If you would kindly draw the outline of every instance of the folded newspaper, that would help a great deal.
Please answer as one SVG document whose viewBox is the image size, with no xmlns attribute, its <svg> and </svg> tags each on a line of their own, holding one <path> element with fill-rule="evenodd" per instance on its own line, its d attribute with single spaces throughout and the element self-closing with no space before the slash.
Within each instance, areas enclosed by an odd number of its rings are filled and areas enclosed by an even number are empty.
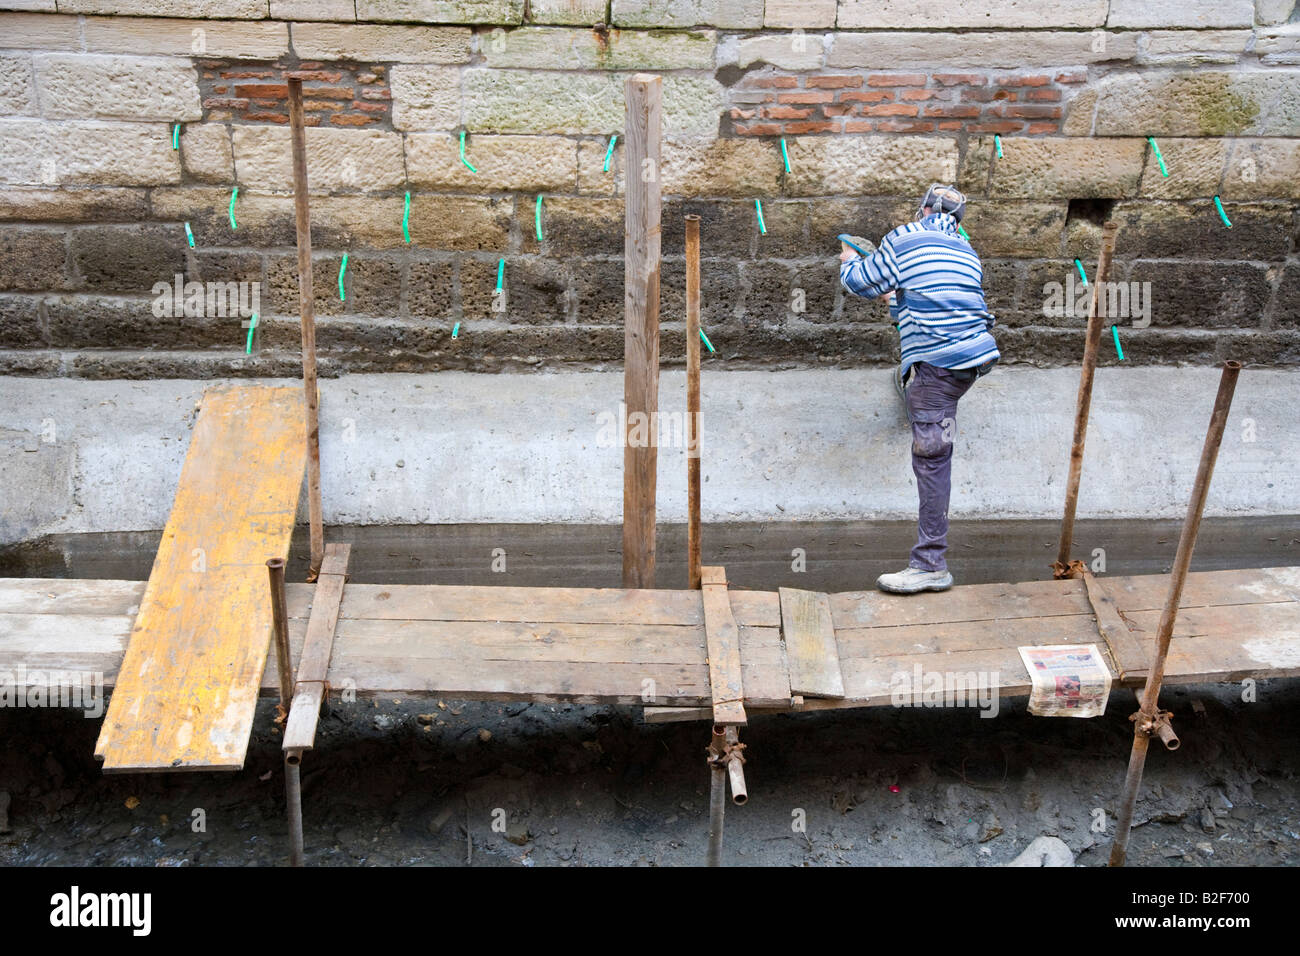
<svg viewBox="0 0 1300 956">
<path fill-rule="evenodd" d="M 1088 718 L 1104 714 L 1112 679 L 1104 660 L 1095 645 L 1056 645 L 1017 648 L 1033 683 L 1028 708 L 1032 715 Z"/>
</svg>

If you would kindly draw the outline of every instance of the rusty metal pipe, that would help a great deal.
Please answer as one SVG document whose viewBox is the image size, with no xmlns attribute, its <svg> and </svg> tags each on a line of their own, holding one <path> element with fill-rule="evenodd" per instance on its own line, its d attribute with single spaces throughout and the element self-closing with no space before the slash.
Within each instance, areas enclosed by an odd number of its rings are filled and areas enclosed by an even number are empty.
<svg viewBox="0 0 1300 956">
<path fill-rule="evenodd" d="M 712 867 L 720 866 L 722 841 L 725 815 L 727 776 L 724 760 L 726 749 L 726 734 L 724 728 L 719 725 L 713 725 L 712 736 L 708 751 L 708 762 L 710 769 L 710 811 L 707 856 L 707 866 Z"/>
<path fill-rule="evenodd" d="M 300 763 L 291 761 L 285 756 L 286 804 L 289 827 L 290 849 L 290 867 L 300 867 L 304 866 L 304 843 L 302 816 Z"/>
<path fill-rule="evenodd" d="M 1169 646 L 1219 449 L 1225 429 L 1241 364 L 1233 360 L 1224 364 L 1212 414 L 1172 570 L 1169 589 L 1160 620 L 1150 670 L 1141 699 L 1139 712 L 1134 715 L 1134 740 L 1122 795 L 1116 835 L 1109 861 L 1110 866 L 1124 866 L 1137 795 L 1141 782 L 1149 738 L 1154 732 L 1169 750 L 1177 749 L 1179 741 L 1168 721 L 1168 715 L 1158 711 L 1158 700 Z"/>
<path fill-rule="evenodd" d="M 285 559 L 276 557 L 267 560 L 270 588 L 277 667 L 280 689 L 280 706 L 286 715 L 291 704 L 293 691 L 293 681 L 287 624 L 287 610 L 285 586 Z"/>
<path fill-rule="evenodd" d="M 699 421 L 700 413 L 700 363 L 701 359 L 700 322 L 700 215 L 685 215 L 686 280 L 687 398 L 687 480 L 688 502 L 688 588 L 701 589 L 701 478 Z"/>
<path fill-rule="evenodd" d="M 1076 410 L 1062 525 L 1057 560 L 1054 566 L 1056 578 L 1070 577 L 1070 554 L 1073 544 L 1073 533 L 1096 363 L 1102 329 L 1102 315 L 1101 294 L 1108 279 L 1115 246 L 1118 222 L 1108 221 L 1104 224 L 1100 252 L 1090 300 L 1085 346 L 1076 406 Z"/>
<path fill-rule="evenodd" d="M 734 726 L 728 726 L 725 733 L 729 758 L 727 765 L 731 788 L 733 804 L 744 805 L 748 798 L 743 768 L 743 762 L 740 758 L 738 747 L 738 729 Z"/>
</svg>

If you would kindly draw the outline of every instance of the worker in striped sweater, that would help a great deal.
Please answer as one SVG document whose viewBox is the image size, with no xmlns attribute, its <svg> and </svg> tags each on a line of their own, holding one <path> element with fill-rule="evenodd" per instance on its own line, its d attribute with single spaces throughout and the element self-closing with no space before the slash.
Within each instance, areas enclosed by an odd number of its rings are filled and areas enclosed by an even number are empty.
<svg viewBox="0 0 1300 956">
<path fill-rule="evenodd" d="M 913 434 L 912 461 L 919 494 L 918 540 L 905 570 L 881 575 L 876 583 L 881 590 L 905 594 L 949 589 L 954 581 L 946 563 L 952 451 L 957 404 L 976 379 L 991 370 L 1001 356 L 991 332 L 995 319 L 987 309 L 982 288 L 982 267 L 979 257 L 958 229 L 967 204 L 964 195 L 953 187 L 935 183 L 922 200 L 915 220 L 886 234 L 877 249 L 859 239 L 843 245 L 840 282 L 849 293 L 867 298 L 889 295 L 891 316 L 900 334 L 901 362 L 894 374 L 895 385 L 905 405 Z"/>
</svg>

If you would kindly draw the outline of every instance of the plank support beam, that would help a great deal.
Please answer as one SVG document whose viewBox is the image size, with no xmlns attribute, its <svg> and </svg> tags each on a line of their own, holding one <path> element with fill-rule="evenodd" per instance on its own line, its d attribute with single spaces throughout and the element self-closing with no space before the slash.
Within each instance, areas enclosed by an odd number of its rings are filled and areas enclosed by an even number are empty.
<svg viewBox="0 0 1300 956">
<path fill-rule="evenodd" d="M 286 799 L 290 839 L 290 866 L 304 866 L 304 843 L 302 821 L 300 766 L 303 752 L 314 748 L 321 706 L 328 687 L 327 676 L 350 558 L 350 543 L 325 545 L 323 558 L 313 597 L 312 606 L 294 688 L 293 698 L 286 723 L 282 747 L 285 765 Z"/>
<path fill-rule="evenodd" d="M 729 598 L 724 567 L 708 566 L 701 569 L 703 612 L 707 646 L 708 666 L 714 723 L 720 725 L 745 725 L 747 721 L 744 705 L 744 694 L 742 678 L 739 629 L 736 623 Z"/>
<path fill-rule="evenodd" d="M 1112 658 L 1118 670 L 1121 684 L 1131 686 L 1139 686 L 1144 684 L 1149 673 L 1150 654 L 1122 616 L 1114 599 L 1102 583 L 1086 570 L 1082 574 L 1088 598 L 1094 612 L 1098 630 L 1110 650 Z"/>
</svg>

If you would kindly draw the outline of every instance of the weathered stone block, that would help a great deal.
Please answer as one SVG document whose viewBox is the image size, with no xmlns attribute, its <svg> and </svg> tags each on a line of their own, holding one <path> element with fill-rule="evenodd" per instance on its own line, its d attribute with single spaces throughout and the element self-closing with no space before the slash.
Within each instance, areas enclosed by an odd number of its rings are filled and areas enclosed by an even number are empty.
<svg viewBox="0 0 1300 956">
<path fill-rule="evenodd" d="M 180 161 L 171 148 L 169 128 L 163 124 L 82 122 L 54 124 L 34 119 L 0 119 L 0 180 L 21 185 L 56 186 L 64 184 L 151 185 L 178 182 L 180 178 Z"/>
<path fill-rule="evenodd" d="M 712 195 L 770 196 L 779 192 L 781 177 L 784 168 L 779 145 L 771 141 L 748 139 L 697 139 L 666 140 L 662 149 L 662 192 L 667 195 L 699 196 Z M 788 146 L 791 150 L 796 140 L 789 140 Z"/>
<path fill-rule="evenodd" d="M 668 200 L 663 203 L 661 248 L 664 256 L 685 256 L 685 215 L 692 214 L 701 216 L 701 257 L 706 258 L 720 257 L 731 259 L 749 258 L 753 253 L 754 240 L 758 230 L 753 202 L 730 200 Z"/>
<path fill-rule="evenodd" d="M 1156 30 L 1140 35 L 1138 62 L 1146 64 L 1181 64 L 1234 63 L 1245 51 L 1253 36 L 1252 30 Z"/>
<path fill-rule="evenodd" d="M 1255 52 L 1265 65 L 1294 65 L 1300 63 L 1300 24 L 1285 24 L 1280 26 L 1256 30 Z"/>
<path fill-rule="evenodd" d="M 1250 205 L 1226 203 L 1225 210 L 1235 226 L 1230 230 L 1224 227 L 1211 200 L 1181 203 L 1142 201 L 1117 203 L 1112 216 L 1121 226 L 1117 239 L 1117 255 L 1135 258 L 1176 258 L 1189 257 L 1208 260 L 1282 260 L 1288 253 L 1291 215 L 1289 208 L 1274 205 Z M 1072 224 L 1069 248 L 1072 255 L 1095 255 L 1096 245 L 1078 241 Z"/>
<path fill-rule="evenodd" d="M 1002 139 L 1004 157 L 994 159 L 992 151 L 974 150 L 968 151 L 967 164 L 975 181 L 979 181 L 978 168 L 981 163 L 994 163 L 989 195 L 995 197 L 1036 199 L 1082 197 L 1127 197 L 1135 195 L 1141 177 L 1146 143 L 1140 139 L 1080 139 L 1076 138 L 1036 139 L 1008 137 Z M 967 169 L 963 168 L 963 181 L 967 181 Z"/>
<path fill-rule="evenodd" d="M 356 20 L 355 0 L 270 0 L 270 15 L 273 20 L 320 21 L 330 21 L 347 22 Z"/>
<path fill-rule="evenodd" d="M 1277 289 L 1273 307 L 1272 322 L 1275 327 L 1286 329 L 1300 329 L 1300 265 L 1288 264 L 1284 269 Z"/>
<path fill-rule="evenodd" d="M 32 80 L 32 67 L 30 55 L 21 53 L 0 55 L 0 115 L 35 115 L 38 111 L 35 90 Z"/>
<path fill-rule="evenodd" d="M 507 246 L 514 203 L 507 199 L 445 196 L 413 193 L 410 222 L 410 230 L 414 243 L 421 247 L 431 249 L 481 250 L 504 252 Z"/>
<path fill-rule="evenodd" d="M 1094 132 L 1100 136 L 1150 135 L 1195 136 L 1250 135 L 1263 136 L 1290 136 L 1300 133 L 1300 72 L 1284 70 L 1245 73 L 1197 72 L 1122 74 L 1104 78 L 1092 87 L 1098 95 Z"/>
<path fill-rule="evenodd" d="M 406 298 L 409 315 L 430 318 L 449 318 L 453 316 L 456 301 L 455 286 L 455 263 L 449 259 L 411 261 L 408 266 Z"/>
<path fill-rule="evenodd" d="M 161 224 L 138 224 L 128 225 L 98 225 L 81 227 L 73 230 L 70 245 L 70 255 L 79 287 L 96 292 L 114 292 L 132 295 L 150 295 L 152 287 L 159 282 L 171 282 L 175 274 L 184 272 L 186 240 L 183 231 Z"/>
<path fill-rule="evenodd" d="M 1009 326 L 1045 326 L 1082 329 L 1086 328 L 1091 290 L 1082 284 L 1073 259 L 1041 259 L 1024 264 L 1025 274 L 1018 290 L 1015 308 L 998 314 L 999 323 Z M 1128 264 L 1116 262 L 1110 277 L 1111 282 L 1123 281 Z M 1095 263 L 1084 263 L 1091 279 L 1095 281 Z M 1078 361 L 1082 354 L 1081 350 L 1073 361 Z M 985 289 L 990 288 L 986 280 Z"/>
<path fill-rule="evenodd" d="M 184 127 L 179 139 L 183 165 L 187 175 L 196 181 L 208 183 L 229 183 L 233 181 L 233 168 L 230 130 L 223 124 L 197 124 Z"/>
<path fill-rule="evenodd" d="M 1153 153 L 1148 154 L 1138 195 L 1145 197 L 1165 199 L 1182 199 L 1203 197 L 1217 192 L 1222 178 L 1228 150 L 1228 143 L 1219 139 L 1160 138 L 1158 145 L 1170 175 L 1164 176 Z"/>
<path fill-rule="evenodd" d="M 271 196 L 241 191 L 236 204 L 237 230 L 231 230 L 228 212 L 231 190 L 208 187 L 185 187 L 154 190 L 151 197 L 153 218 L 171 223 L 175 229 L 183 222 L 189 221 L 198 247 L 242 245 L 261 246 L 293 246 L 297 243 L 292 196 Z M 313 242 L 317 236 L 317 202 L 313 201 Z M 178 228 L 178 235 L 185 241 L 183 228 Z"/>
<path fill-rule="evenodd" d="M 607 0 L 533 0 L 529 5 L 528 19 L 530 23 L 547 24 L 580 25 L 590 26 L 605 21 Z"/>
<path fill-rule="evenodd" d="M 148 195 L 145 189 L 110 188 L 92 189 L 53 189 L 8 188 L 0 190 L 0 220 L 62 222 L 99 221 L 136 221 L 148 218 L 149 210 Z"/>
<path fill-rule="evenodd" d="M 1252 27 L 1254 20 L 1254 0 L 1111 0 L 1106 25 L 1117 29 L 1187 27 L 1201 29 L 1220 27 Z"/>
<path fill-rule="evenodd" d="M 401 21 L 431 23 L 468 23 L 519 24 L 523 21 L 524 0 L 356 0 L 356 16 L 363 21 Z"/>
<path fill-rule="evenodd" d="M 400 134 L 377 130 L 353 130 L 326 128 L 307 128 L 306 135 L 309 187 L 314 191 L 375 191 L 398 187 L 405 179 L 402 138 Z M 282 127 L 250 126 L 233 126 L 234 158 L 237 182 L 250 189 L 288 191 L 293 189 L 290 131 Z"/>
<path fill-rule="evenodd" d="M 836 26 L 837 0 L 766 0 L 763 26 L 770 28 L 827 28 Z"/>
<path fill-rule="evenodd" d="M 263 255 L 258 251 L 235 251 L 195 249 L 186 281 L 249 283 L 249 290 L 244 301 L 252 301 L 252 283 L 259 285 L 258 298 L 261 299 L 264 278 Z"/>
<path fill-rule="evenodd" d="M 577 148 L 573 141 L 564 137 L 476 134 L 466 138 L 466 156 L 478 172 L 472 172 L 460 159 L 458 136 L 440 133 L 415 133 L 408 136 L 406 142 L 407 175 L 411 183 L 419 188 L 452 189 L 495 192 L 507 190 L 572 192 L 577 182 Z"/>
<path fill-rule="evenodd" d="M 287 23 L 213 20 L 197 26 L 192 19 L 163 18 L 87 17 L 84 26 L 87 52 L 107 53 L 239 58 L 271 60 L 289 52 Z"/>
<path fill-rule="evenodd" d="M 1024 260 L 988 258 L 982 260 L 983 276 L 982 286 L 987 309 L 994 314 L 996 322 L 994 330 L 995 338 L 999 330 L 997 326 L 1018 324 L 1023 317 L 1017 306 L 1027 266 Z"/>
<path fill-rule="evenodd" d="M 921 195 L 932 181 L 954 181 L 957 172 L 958 150 L 956 140 L 945 137 L 843 136 L 833 137 L 798 137 L 786 138 L 792 170 L 786 177 L 787 191 L 793 195 L 862 194 L 885 195 Z"/>
<path fill-rule="evenodd" d="M 970 237 L 972 245 L 980 255 L 1026 257 L 1058 255 L 1066 219 L 1067 203 L 1004 202 L 973 200 L 969 202 L 963 225 Z"/>
<path fill-rule="evenodd" d="M 598 195 L 622 195 L 625 187 L 624 156 L 624 143 L 622 137 L 615 141 L 614 149 L 609 159 L 609 170 L 605 170 L 605 158 L 609 150 L 609 136 L 598 139 L 581 139 L 578 145 L 578 188 L 580 193 Z"/>
<path fill-rule="evenodd" d="M 742 261 L 739 266 L 743 289 L 743 309 L 739 321 L 743 328 L 751 328 L 761 325 L 779 326 L 800 318 L 790 310 L 794 273 L 793 267 L 788 263 L 777 260 Z"/>
<path fill-rule="evenodd" d="M 318 60 L 334 60 L 338 59 L 383 62 L 399 61 L 408 62 L 417 56 L 422 63 L 443 64 L 466 63 L 470 58 L 471 30 L 459 27 L 399 26 L 360 23 L 352 24 L 294 22 L 291 28 L 291 37 L 294 50 L 300 58 Z"/>
<path fill-rule="evenodd" d="M 169 58 L 35 53 L 33 59 L 39 101 L 45 117 L 84 120 L 89 118 L 143 120 L 199 120 L 202 115 L 196 72 L 187 62 Z"/>
<path fill-rule="evenodd" d="M 1245 263 L 1216 263 L 1137 260 L 1133 264 L 1128 277 L 1129 282 L 1151 282 L 1151 325 L 1219 328 L 1233 326 L 1248 328 L 1258 328 L 1271 289 L 1264 267 Z"/>
<path fill-rule="evenodd" d="M 404 130 L 453 129 L 459 126 L 461 121 L 459 71 L 456 67 L 394 65 L 389 73 L 393 100 L 392 117 L 394 128 Z"/>
<path fill-rule="evenodd" d="M 82 50 L 79 17 L 56 15 L 52 13 L 0 12 L 0 47 L 22 50 L 66 50 L 77 51 Z"/>
<path fill-rule="evenodd" d="M 265 19 L 268 13 L 267 0 L 174 0 L 166 4 L 166 12 L 177 17 L 212 19 L 226 18 L 241 19 Z M 158 0 L 59 0 L 58 6 L 61 13 L 97 14 L 125 16 L 152 16 L 160 13 Z"/>
<path fill-rule="evenodd" d="M 79 349 L 96 348 L 135 349 L 143 348 L 192 349 L 201 347 L 224 346 L 242 353 L 247 333 L 237 315 L 227 317 L 154 315 L 152 297 L 117 297 L 82 295 L 65 295 L 45 299 L 50 342 L 53 347 Z M 151 365 L 148 372 L 149 377 L 156 377 L 157 373 Z"/>
<path fill-rule="evenodd" d="M 624 287 L 625 279 L 623 259 L 583 259 L 575 261 L 572 303 L 576 322 L 581 325 L 618 324 L 623 323 L 625 306 Z M 664 289 L 671 263 L 666 259 L 661 268 L 661 322 L 675 314 L 670 312 Z M 702 298 L 702 311 L 706 308 Z"/>
<path fill-rule="evenodd" d="M 743 311 L 743 292 L 736 263 L 726 260 L 705 260 L 701 261 L 701 325 L 708 337 L 713 338 L 712 330 L 722 325 L 738 323 Z M 685 321 L 685 258 L 674 257 L 664 261 L 661 272 L 661 322 Z M 617 289 L 622 290 L 624 265 L 621 260 L 610 265 L 608 282 L 614 283 Z M 621 295 L 610 320 L 621 325 L 624 318 L 624 306 Z M 578 308 L 581 316 L 583 308 L 583 299 L 580 295 Z M 708 350 L 702 344 L 702 356 L 708 356 Z M 684 356 L 684 350 L 675 354 Z"/>
<path fill-rule="evenodd" d="M 468 320 L 490 319 L 517 324 L 550 324 L 566 322 L 569 311 L 571 276 L 563 264 L 553 258 L 525 257 L 506 257 L 502 299 L 496 299 L 497 260 L 462 259 L 460 266 L 460 296 L 463 319 Z M 504 312 L 495 311 L 494 301 L 504 306 Z"/>
<path fill-rule="evenodd" d="M 312 245 L 323 248 L 350 248 L 358 246 L 380 249 L 394 249 L 407 247 L 401 228 L 404 206 L 403 196 L 383 197 L 367 195 L 336 195 L 311 199 Z M 415 213 L 413 196 L 412 218 Z M 416 234 L 412 227 L 413 241 Z"/>
<path fill-rule="evenodd" d="M 622 199 L 583 198 L 556 196 L 550 198 L 547 204 L 547 253 L 557 257 L 580 256 L 622 256 L 624 249 L 624 205 Z"/>
<path fill-rule="evenodd" d="M 922 34 L 895 31 L 862 33 L 838 32 L 833 35 L 827 65 L 834 68 L 917 68 L 929 70 L 941 63 L 944 70 L 968 67 L 1010 68 L 1043 67 L 1047 68 L 1131 59 L 1138 53 L 1138 35 L 1134 33 L 1047 31 L 1021 32 L 930 32 Z"/>
<path fill-rule="evenodd" d="M 801 31 L 793 34 L 764 35 L 739 38 L 719 46 L 718 54 L 719 64 L 734 64 L 742 68 L 747 68 L 756 63 L 767 63 L 782 69 L 798 71 L 820 69 L 825 63 L 825 46 L 822 35 L 807 35 Z"/>
<path fill-rule="evenodd" d="M 612 0 L 611 21 L 619 27 L 674 28 L 705 25 L 741 29 L 757 29 L 763 26 L 764 0 Z"/>
<path fill-rule="evenodd" d="M 622 129 L 625 123 L 624 76 L 619 74 L 569 74 L 472 68 L 462 72 L 465 124 L 473 131 L 533 133 L 606 133 Z M 716 134 L 724 97 L 721 85 L 713 77 L 674 75 L 663 78 L 663 128 L 665 136 L 678 135 L 695 136 Z"/>
<path fill-rule="evenodd" d="M 1232 145 L 1232 151 L 1222 179 L 1221 197 L 1226 200 L 1283 198 L 1288 199 L 1300 198 L 1300 141 L 1293 139 L 1238 139 Z"/>
<path fill-rule="evenodd" d="M 32 228 L 8 226 L 0 228 L 0 291 L 40 291 L 64 289 L 69 287 L 67 271 L 67 238 L 64 230 L 46 227 Z"/>
<path fill-rule="evenodd" d="M 956 6 L 937 0 L 840 0 L 837 23 L 841 29 L 868 28 L 899 29 L 933 28 L 945 30 L 966 27 L 1001 28 L 1101 27 L 1106 19 L 1108 0 L 1084 0 L 1064 6 L 1043 4 L 1034 0 L 971 0 Z"/>
<path fill-rule="evenodd" d="M 380 305 L 372 301 L 376 294 L 391 296 L 392 313 L 396 313 L 399 301 L 400 273 L 395 266 L 388 276 L 389 281 L 378 290 L 372 279 L 384 270 L 371 261 L 366 261 L 350 254 L 344 289 L 350 288 L 349 300 L 339 300 L 337 278 L 342 260 L 342 253 L 313 251 L 312 260 L 313 281 L 312 294 L 315 313 L 321 316 L 335 316 L 347 313 L 367 313 L 370 307 Z M 262 297 L 267 311 L 275 314 L 297 315 L 300 308 L 300 293 L 296 254 L 268 255 L 266 262 L 266 287 Z"/>
<path fill-rule="evenodd" d="M 47 344 L 47 338 L 40 314 L 40 298 L 36 296 L 12 295 L 0 295 L 0 348 L 11 349 L 38 348 Z"/>
<path fill-rule="evenodd" d="M 599 34 L 592 30 L 524 27 L 516 30 L 479 34 L 480 48 L 487 66 L 494 68 L 564 69 L 569 70 L 634 70 L 713 69 L 716 34 L 711 30 L 681 31 L 611 31 Z"/>
<path fill-rule="evenodd" d="M 924 187 L 910 198 L 896 199 L 862 198 L 822 198 L 812 203 L 809 212 L 809 238 L 810 248 L 837 258 L 841 247 L 835 237 L 842 233 L 858 235 L 878 243 L 881 237 L 899 225 L 912 220 L 924 193 Z"/>
</svg>

